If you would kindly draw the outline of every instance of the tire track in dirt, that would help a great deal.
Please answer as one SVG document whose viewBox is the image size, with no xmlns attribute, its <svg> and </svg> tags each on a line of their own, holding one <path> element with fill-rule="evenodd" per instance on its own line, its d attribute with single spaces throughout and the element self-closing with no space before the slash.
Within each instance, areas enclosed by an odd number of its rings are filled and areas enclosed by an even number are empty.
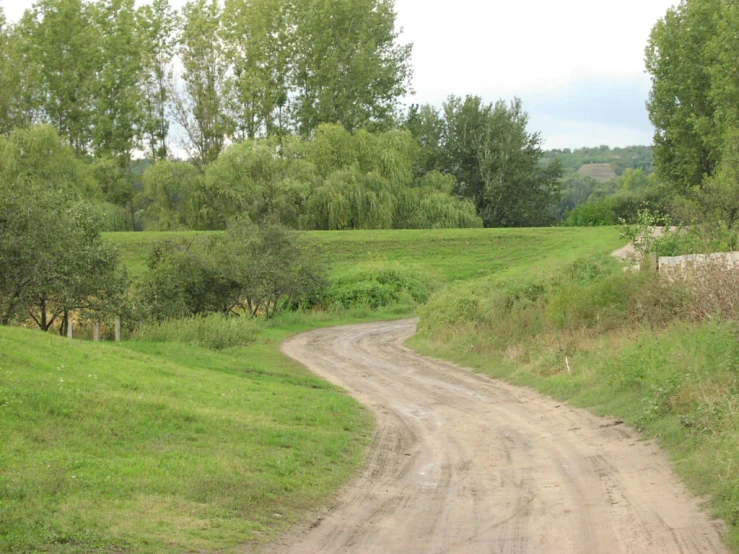
<svg viewBox="0 0 739 554">
<path fill-rule="evenodd" d="M 363 554 L 538 553 L 728 553 L 720 537 L 720 524 L 709 519 L 675 476 L 667 459 L 652 442 L 640 441 L 637 432 L 582 410 L 567 407 L 530 390 L 495 381 L 454 365 L 420 356 L 401 345 L 416 331 L 415 319 L 318 330 L 296 336 L 283 345 L 284 352 L 330 382 L 343 387 L 375 413 L 377 428 L 363 471 L 337 497 L 330 507 L 267 547 L 263 552 L 300 554 L 359 553 Z"/>
</svg>

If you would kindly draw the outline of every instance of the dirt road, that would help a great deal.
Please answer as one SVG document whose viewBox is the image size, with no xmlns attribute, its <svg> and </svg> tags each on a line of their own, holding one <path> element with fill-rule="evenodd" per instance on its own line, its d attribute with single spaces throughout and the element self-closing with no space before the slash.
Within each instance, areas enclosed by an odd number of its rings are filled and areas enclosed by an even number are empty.
<svg viewBox="0 0 739 554">
<path fill-rule="evenodd" d="M 415 320 L 318 330 L 298 336 L 284 344 L 284 352 L 321 376 L 343 387 L 374 412 L 377 422 L 376 436 L 364 470 L 338 497 L 328 509 L 268 548 L 269 553 L 443 554 L 510 553 L 725 553 L 717 524 L 709 520 L 674 475 L 665 456 L 654 445 L 639 440 L 636 432 L 617 422 L 562 405 L 539 394 L 482 377 L 462 368 L 420 356 L 401 346 L 415 331 Z"/>
</svg>

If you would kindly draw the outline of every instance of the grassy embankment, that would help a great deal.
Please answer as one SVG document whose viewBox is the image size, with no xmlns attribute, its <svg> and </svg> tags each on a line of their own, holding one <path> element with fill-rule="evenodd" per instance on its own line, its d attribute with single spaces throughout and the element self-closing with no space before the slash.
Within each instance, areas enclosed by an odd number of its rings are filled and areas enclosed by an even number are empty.
<svg viewBox="0 0 739 554">
<path fill-rule="evenodd" d="M 280 355 L 279 343 L 291 334 L 313 327 L 410 314 L 402 305 L 380 312 L 364 309 L 347 312 L 287 315 L 267 325 L 247 328 L 254 342 L 250 346 L 212 350 L 179 343 L 130 341 L 120 345 L 71 341 L 25 329 L 0 329 L 0 551 L 81 552 L 133 551 L 138 552 L 228 551 L 246 542 L 267 540 L 311 507 L 319 505 L 359 467 L 372 430 L 372 420 L 355 401 Z M 434 289 L 493 273 L 515 278 L 550 271 L 585 254 L 608 251 L 620 243 L 614 229 L 543 229 L 539 230 L 309 233 L 326 260 L 333 262 L 333 276 L 346 277 L 383 267 L 394 267 L 419 275 Z M 107 236 L 122 246 L 128 266 L 140 276 L 150 243 L 162 237 L 154 234 Z"/>
<path fill-rule="evenodd" d="M 554 397 L 605 415 L 613 415 L 636 427 L 648 437 L 656 437 L 671 456 L 679 474 L 696 494 L 709 499 L 711 513 L 728 523 L 727 543 L 739 553 L 739 322 L 739 274 L 713 267 L 701 271 L 706 279 L 669 284 L 651 272 L 625 273 L 611 259 L 593 258 L 542 278 L 514 280 L 488 277 L 457 284 L 434 295 L 420 310 L 421 332 L 410 343 L 423 353 L 456 361 L 491 376 L 532 387 Z"/>
</svg>

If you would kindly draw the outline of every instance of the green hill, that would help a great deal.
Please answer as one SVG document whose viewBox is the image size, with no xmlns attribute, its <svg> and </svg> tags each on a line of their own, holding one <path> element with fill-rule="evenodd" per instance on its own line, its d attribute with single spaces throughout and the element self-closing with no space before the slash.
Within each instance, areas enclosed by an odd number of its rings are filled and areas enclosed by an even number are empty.
<svg viewBox="0 0 739 554">
<path fill-rule="evenodd" d="M 0 327 L 0 552 L 177 552 L 219 549 L 269 537 L 278 528 L 321 501 L 358 467 L 371 430 L 371 419 L 352 399 L 281 356 L 273 344 L 262 344 L 226 354 L 180 345 L 127 342 L 124 347 L 68 340 L 26 329 Z"/>
<path fill-rule="evenodd" d="M 559 160 L 564 170 L 564 178 L 570 177 L 577 173 L 583 168 L 586 172 L 593 170 L 586 166 L 598 164 L 609 164 L 615 176 L 620 176 L 627 168 L 641 169 L 649 175 L 653 170 L 652 146 L 633 146 L 618 148 L 611 148 L 607 146 L 598 147 L 573 149 L 556 149 L 545 151 L 542 159 L 543 163 L 550 163 L 555 159 Z M 591 175 L 596 178 L 603 178 L 599 176 Z"/>
</svg>

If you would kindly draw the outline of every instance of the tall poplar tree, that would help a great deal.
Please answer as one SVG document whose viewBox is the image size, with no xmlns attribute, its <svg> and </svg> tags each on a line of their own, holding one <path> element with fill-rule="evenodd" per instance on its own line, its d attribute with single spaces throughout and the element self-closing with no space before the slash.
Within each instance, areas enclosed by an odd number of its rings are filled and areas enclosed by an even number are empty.
<svg viewBox="0 0 739 554">
<path fill-rule="evenodd" d="M 287 105 L 295 38 L 290 25 L 291 5 L 288 0 L 226 0 L 223 17 L 224 27 L 224 37 L 228 58 L 233 70 L 232 84 L 236 106 L 237 130 L 240 138 L 251 138 L 283 134 L 288 125 Z"/>
<path fill-rule="evenodd" d="M 141 83 L 143 95 L 143 107 L 144 118 L 142 130 L 144 143 L 153 162 L 168 158 L 168 141 L 170 128 L 169 115 L 172 100 L 171 95 L 173 79 L 173 64 L 177 43 L 176 35 L 179 22 L 178 14 L 173 10 L 168 0 L 155 0 L 150 4 L 142 6 L 138 11 L 139 38 L 142 51 L 142 76 Z"/>
<path fill-rule="evenodd" d="M 39 0 L 23 16 L 18 29 L 29 64 L 38 69 L 38 79 L 39 111 L 38 120 L 53 124 L 61 135 L 66 137 L 78 155 L 87 154 L 93 141 L 94 87 L 96 76 L 97 37 L 91 32 L 90 7 L 81 0 Z"/>
<path fill-rule="evenodd" d="M 234 123 L 228 112 L 229 104 L 227 89 L 228 65 L 221 36 L 221 11 L 217 0 L 193 0 L 183 7 L 183 25 L 180 41 L 179 53 L 184 70 L 182 75 L 183 87 L 175 96 L 173 105 L 175 117 L 187 135 L 186 148 L 201 168 L 216 160 L 223 149 L 227 138 L 233 133 Z"/>
<path fill-rule="evenodd" d="M 394 0 L 302 0 L 295 3 L 294 19 L 296 32 L 293 81 L 296 100 L 294 114 L 297 131 L 308 137 L 320 123 L 338 123 L 350 131 L 362 128 L 386 128 L 392 125 L 399 98 L 409 91 L 411 71 L 410 64 L 411 44 L 398 44 L 399 33 L 395 29 Z"/>
<path fill-rule="evenodd" d="M 140 84 L 142 73 L 141 45 L 138 40 L 134 4 L 134 0 L 99 0 L 91 5 L 92 26 L 87 36 L 98 45 L 94 59 L 95 67 L 95 77 L 92 83 L 94 108 L 92 120 L 93 151 L 96 157 L 111 157 L 117 161 L 122 169 L 127 170 L 134 150 L 139 146 L 143 116 L 143 101 Z"/>
<path fill-rule="evenodd" d="M 648 103 L 649 117 L 655 128 L 654 141 L 654 162 L 657 175 L 677 191 L 686 191 L 701 184 L 704 178 L 713 174 L 720 154 L 721 145 L 713 122 L 716 108 L 711 92 L 711 69 L 713 62 L 707 48 L 709 42 L 716 32 L 716 17 L 722 0 L 690 0 L 669 9 L 664 17 L 653 28 L 646 51 L 646 67 L 653 80 Z"/>
</svg>

